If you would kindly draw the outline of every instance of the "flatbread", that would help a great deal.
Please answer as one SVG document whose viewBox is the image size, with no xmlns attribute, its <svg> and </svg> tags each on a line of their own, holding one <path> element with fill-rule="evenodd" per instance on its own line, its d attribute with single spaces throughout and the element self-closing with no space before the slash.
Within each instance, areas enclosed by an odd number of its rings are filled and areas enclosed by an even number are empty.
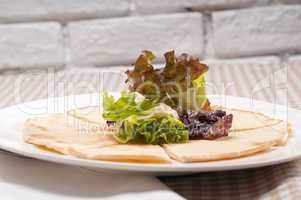
<svg viewBox="0 0 301 200">
<path fill-rule="evenodd" d="M 225 110 L 228 114 L 232 113 L 233 115 L 233 121 L 231 131 L 239 131 L 252 130 L 265 127 L 268 126 L 272 126 L 280 123 L 284 121 L 282 120 L 273 118 L 261 113 L 238 109 L 232 108 L 226 108 L 219 106 L 213 106 L 213 109 L 220 109 Z"/>
<path fill-rule="evenodd" d="M 288 130 L 286 125 L 287 124 L 283 123 L 278 125 L 269 127 L 265 127 L 253 130 L 230 133 L 229 137 L 225 137 L 214 140 L 192 140 L 187 143 L 183 144 L 164 144 L 163 146 L 170 157 L 178 161 L 183 162 L 198 162 L 218 160 L 231 159 L 251 155 L 263 151 L 267 150 L 273 146 L 278 145 L 282 145 L 286 143 L 288 136 Z"/>
<path fill-rule="evenodd" d="M 165 144 L 161 146 L 157 145 L 122 144 L 118 144 L 112 135 L 112 129 L 107 126 L 105 121 L 102 117 L 102 110 L 98 107 L 86 107 L 77 109 L 70 110 L 67 115 L 63 114 L 51 114 L 43 115 L 27 120 L 24 125 L 24 140 L 29 143 L 42 146 L 60 153 L 86 159 L 125 162 L 156 163 L 170 163 L 174 160 L 181 162 L 198 162 L 218 160 L 231 159 L 250 155 L 270 149 L 271 147 L 285 144 L 291 132 L 291 126 L 283 121 L 272 118 L 262 114 L 236 109 L 227 110 L 227 112 L 234 114 L 233 128 L 228 137 L 225 137 L 214 140 L 194 140 L 184 144 Z"/>
<path fill-rule="evenodd" d="M 192 140 L 187 143 L 183 144 L 164 144 L 163 146 L 170 157 L 180 162 L 188 163 L 193 162 L 199 162 L 220 160 L 237 158 L 239 157 L 251 155 L 268 149 L 270 146 L 259 145 L 253 144 L 249 142 L 238 142 L 232 139 L 230 140 L 221 141 L 215 140 Z"/>
<path fill-rule="evenodd" d="M 24 140 L 29 143 L 45 147 L 48 149 L 64 154 L 87 159 L 104 160 L 124 162 L 162 163 L 167 163 L 172 162 L 165 152 L 163 148 L 158 145 L 128 145 L 118 144 L 110 132 L 100 126 L 62 114 L 48 114 L 29 119 L 25 122 L 23 131 L 24 133 Z"/>
<path fill-rule="evenodd" d="M 280 146 L 285 145 L 292 130 L 291 129 L 290 125 L 284 122 L 282 122 L 272 126 L 267 126 L 265 127 L 252 130 L 243 131 L 235 132 L 230 132 L 228 137 L 232 138 L 232 137 L 236 138 L 240 140 L 246 141 L 261 145 L 261 144 L 275 146 Z"/>
<path fill-rule="evenodd" d="M 131 162 L 154 163 L 170 163 L 171 160 L 162 147 L 158 145 L 128 144 L 121 144 L 117 145 L 112 145 L 104 147 L 90 148 L 78 148 L 74 147 L 70 149 L 71 155 L 85 159 L 96 160 L 116 161 L 121 162 Z"/>
<path fill-rule="evenodd" d="M 103 110 L 102 107 L 96 106 L 88 106 L 90 107 L 85 107 L 69 110 L 67 113 L 68 115 L 73 117 L 79 119 L 92 123 L 99 124 L 103 126 L 106 126 L 106 122 L 102 115 Z"/>
<path fill-rule="evenodd" d="M 23 130 L 24 136 L 23 136 L 25 141 L 33 144 L 43 146 L 61 153 L 65 154 L 69 154 L 69 148 L 73 146 L 83 146 L 87 147 L 102 146 L 117 144 L 113 137 L 111 132 L 103 127 L 98 125 L 89 123 L 63 114 L 48 114 L 29 119 L 25 122 Z"/>
</svg>

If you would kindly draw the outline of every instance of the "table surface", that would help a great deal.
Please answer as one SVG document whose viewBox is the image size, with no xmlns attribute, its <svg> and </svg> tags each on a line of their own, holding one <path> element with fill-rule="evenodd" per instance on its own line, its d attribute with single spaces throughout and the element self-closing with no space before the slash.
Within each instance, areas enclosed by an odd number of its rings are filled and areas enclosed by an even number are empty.
<svg viewBox="0 0 301 200">
<path fill-rule="evenodd" d="M 165 183 L 172 189 L 188 199 L 281 199 L 301 199 L 301 160 L 298 160 L 284 164 L 254 169 L 223 172 L 205 173 L 181 176 L 159 177 L 161 181 Z M 249 63 L 211 63 L 209 71 L 207 75 L 208 88 L 207 93 L 217 95 L 231 95 L 252 98 L 290 106 L 290 107 L 301 109 L 301 84 L 299 84 L 299 77 L 301 77 L 301 63 L 294 63 L 289 66 L 282 66 L 275 64 L 252 62 Z M 98 92 L 104 89 L 111 91 L 119 91 L 125 89 L 123 82 L 125 78 L 118 68 L 103 69 L 84 69 L 56 71 L 51 69 L 46 69 L 28 70 L 25 72 L 14 74 L 10 73 L 0 76 L 0 107 L 4 107 L 18 103 L 44 98 L 55 96 L 78 94 L 93 92 Z"/>
</svg>

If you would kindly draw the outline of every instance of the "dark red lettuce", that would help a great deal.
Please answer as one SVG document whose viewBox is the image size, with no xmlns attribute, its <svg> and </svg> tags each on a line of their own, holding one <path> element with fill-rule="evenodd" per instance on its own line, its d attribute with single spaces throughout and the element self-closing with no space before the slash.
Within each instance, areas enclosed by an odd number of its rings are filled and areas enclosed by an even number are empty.
<svg viewBox="0 0 301 200">
<path fill-rule="evenodd" d="M 126 72 L 128 78 L 126 82 L 128 83 L 130 91 L 137 91 L 147 98 L 154 99 L 167 104 L 175 109 L 188 110 L 210 110 L 210 104 L 206 96 L 205 89 L 205 83 L 204 74 L 208 71 L 208 67 L 206 64 L 200 63 L 199 59 L 188 55 L 189 54 L 182 54 L 177 58 L 174 51 L 170 51 L 164 54 L 165 60 L 165 65 L 163 68 L 155 69 L 151 63 L 151 62 L 155 57 L 153 53 L 149 51 L 143 51 L 134 64 L 134 69 Z"/>
</svg>

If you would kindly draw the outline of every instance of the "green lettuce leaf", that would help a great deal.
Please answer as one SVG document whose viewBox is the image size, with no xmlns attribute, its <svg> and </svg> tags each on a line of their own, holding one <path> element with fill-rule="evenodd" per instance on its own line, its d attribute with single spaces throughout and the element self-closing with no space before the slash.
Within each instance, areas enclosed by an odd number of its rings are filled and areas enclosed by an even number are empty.
<svg viewBox="0 0 301 200">
<path fill-rule="evenodd" d="M 156 113 L 148 116 L 141 117 L 136 115 L 131 116 L 119 123 L 119 131 L 115 135 L 116 140 L 122 143 L 138 143 L 155 144 L 178 143 L 183 143 L 188 141 L 189 137 L 189 133 L 182 122 L 169 114 L 163 113 Z"/>
<path fill-rule="evenodd" d="M 131 93 L 123 92 L 122 91 L 121 96 L 118 100 L 115 101 L 114 97 L 108 94 L 109 93 L 104 93 L 103 98 L 103 107 L 104 109 L 103 116 L 106 120 L 113 121 L 119 121 L 124 119 L 132 115 L 145 115 L 149 113 L 148 109 L 154 108 L 158 103 L 149 99 L 144 99 L 140 101 L 137 100 L 138 93 Z"/>
<path fill-rule="evenodd" d="M 204 110 L 210 110 L 210 104 L 208 99 L 206 95 L 206 88 L 205 73 L 201 75 L 196 79 L 192 81 L 192 87 L 187 90 L 186 93 L 184 93 L 181 95 L 185 98 L 182 99 L 182 103 L 183 107 L 190 110 L 194 110 L 196 111 L 200 109 L 201 108 Z"/>
<path fill-rule="evenodd" d="M 114 135 L 115 139 L 121 143 L 142 143 L 151 144 L 174 143 L 179 143 L 188 141 L 189 134 L 183 123 L 178 118 L 177 112 L 165 104 L 154 101 L 150 99 L 146 99 L 138 100 L 137 93 L 130 93 L 122 92 L 120 98 L 116 100 L 110 95 L 104 92 L 103 99 L 103 104 L 104 110 L 103 115 L 104 119 L 111 121 L 116 121 L 117 131 Z"/>
</svg>

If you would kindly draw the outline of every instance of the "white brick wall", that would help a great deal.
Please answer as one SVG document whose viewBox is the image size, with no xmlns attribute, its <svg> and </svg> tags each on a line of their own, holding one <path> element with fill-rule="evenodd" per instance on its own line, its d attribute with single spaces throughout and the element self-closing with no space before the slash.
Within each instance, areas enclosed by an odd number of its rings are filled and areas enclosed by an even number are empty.
<svg viewBox="0 0 301 200">
<path fill-rule="evenodd" d="M 270 0 L 271 3 L 276 4 L 300 4 L 301 2 L 301 0 Z"/>
<path fill-rule="evenodd" d="M 60 67 L 64 65 L 64 57 L 63 41 L 61 31 L 61 26 L 57 23 L 36 23 L 34 24 L 30 24 L 0 25 L 0 69 L 12 68 L 37 67 Z"/>
<path fill-rule="evenodd" d="M 207 60 L 211 59 L 215 62 L 236 63 L 251 60 L 265 63 L 263 56 L 271 56 L 278 59 L 285 58 L 287 54 L 291 58 L 281 60 L 291 63 L 295 60 L 299 60 L 301 53 L 301 0 L 163 0 L 21 0 L 0 0 L 0 72 L 4 69 L 20 68 L 49 67 L 79 67 L 96 66 L 127 65 L 133 63 L 142 49 L 150 49 L 158 55 L 170 49 L 175 49 L 178 54 L 185 52 L 195 55 Z M 247 59 L 239 59 L 243 57 L 251 57 Z"/>
<path fill-rule="evenodd" d="M 129 2 L 124 0 L 0 0 L 0 22 L 7 23 L 19 22 L 42 21 L 48 21 L 53 20 L 63 22 L 74 20 L 79 20 L 95 18 L 122 16 L 127 15 L 129 11 Z"/>
<path fill-rule="evenodd" d="M 213 15 L 214 44 L 217 56 L 225 58 L 230 58 L 244 56 L 252 56 L 288 52 L 301 52 L 301 5 L 299 6 L 280 6 L 251 9 L 236 11 L 227 11 L 215 13 Z"/>
<path fill-rule="evenodd" d="M 244 65 L 242 64 L 249 65 L 263 66 L 270 65 L 276 67 L 274 68 L 279 68 L 281 64 L 281 61 L 279 57 L 275 56 L 264 56 L 260 57 L 245 58 L 227 59 L 209 59 L 202 61 L 205 63 L 209 65 L 226 65 L 230 66 L 237 65 Z"/>
<path fill-rule="evenodd" d="M 99 20 L 79 22 L 70 23 L 68 26 L 70 51 L 70 63 L 74 65 L 83 65 L 87 64 L 102 65 L 108 65 L 131 64 L 139 54 L 141 50 L 147 49 L 151 50 L 160 55 L 169 50 L 174 49 L 178 52 L 185 52 L 202 57 L 203 47 L 203 35 L 201 14 L 197 13 L 190 14 L 184 14 L 162 15 L 138 17 L 119 18 L 107 20 Z"/>
<path fill-rule="evenodd" d="M 145 14 L 163 13 L 170 12 L 175 12 L 184 11 L 188 9 L 196 10 L 200 11 L 209 10 L 213 10 L 230 9 L 247 7 L 257 5 L 263 5 L 267 4 L 268 0 L 151 0 L 153 1 L 147 0 L 132 0 L 135 2 L 136 6 L 137 12 Z"/>
</svg>

